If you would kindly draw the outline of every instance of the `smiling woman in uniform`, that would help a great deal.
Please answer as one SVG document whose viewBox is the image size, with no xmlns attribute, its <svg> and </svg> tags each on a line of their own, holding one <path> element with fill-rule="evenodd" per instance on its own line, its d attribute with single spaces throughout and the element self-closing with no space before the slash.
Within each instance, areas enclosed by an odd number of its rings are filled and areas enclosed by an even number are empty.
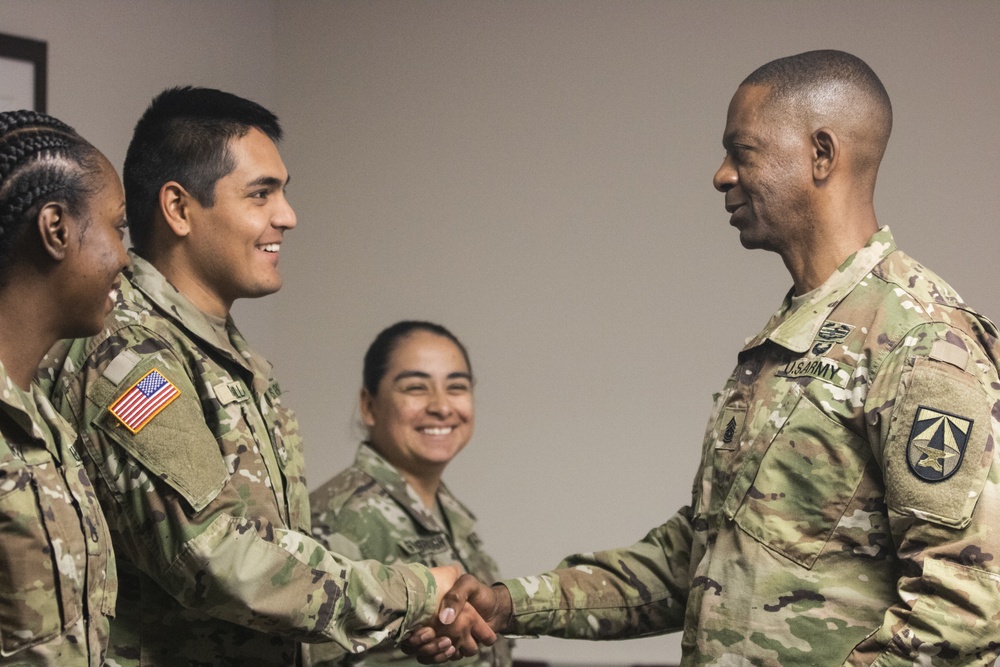
<svg viewBox="0 0 1000 667">
<path fill-rule="evenodd" d="M 474 529 L 475 518 L 449 491 L 440 479 L 447 465 L 468 443 L 474 431 L 473 374 L 466 349 L 452 333 L 438 324 L 402 320 L 378 334 L 365 355 L 359 410 L 369 438 L 360 445 L 354 464 L 311 494 L 313 534 L 332 550 L 354 559 L 366 558 L 387 562 L 418 562 L 430 566 L 456 563 L 481 579 L 494 582 L 499 576 L 495 562 L 484 552 Z M 340 665 L 418 665 L 417 661 L 391 649 L 350 656 L 333 645 L 313 645 L 310 652 L 317 667 Z M 459 662 L 463 665 L 506 667 L 510 666 L 510 642 L 500 637 L 495 645 Z"/>
</svg>

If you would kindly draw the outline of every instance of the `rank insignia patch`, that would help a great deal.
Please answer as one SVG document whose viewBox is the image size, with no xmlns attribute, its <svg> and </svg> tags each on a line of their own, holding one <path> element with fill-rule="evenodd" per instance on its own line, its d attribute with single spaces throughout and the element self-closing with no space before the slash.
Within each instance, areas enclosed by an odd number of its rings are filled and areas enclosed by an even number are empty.
<svg viewBox="0 0 1000 667">
<path fill-rule="evenodd" d="M 138 432 L 161 411 L 180 395 L 180 390 L 168 380 L 156 369 L 152 369 L 122 395 L 109 407 L 109 411 L 127 428 L 134 434 Z"/>
<path fill-rule="evenodd" d="M 723 439 L 723 443 L 728 444 L 732 442 L 736 431 L 737 425 L 735 418 L 731 418 L 727 424 L 724 433 Z"/>
<path fill-rule="evenodd" d="M 738 449 L 740 437 L 742 433 L 746 411 L 745 407 L 727 407 L 723 412 L 716 427 L 717 439 L 715 446 L 716 449 L 734 451 Z"/>
<path fill-rule="evenodd" d="M 974 422 L 970 419 L 923 406 L 919 406 L 916 413 L 907 446 L 907 457 L 910 468 L 916 476 L 930 482 L 942 481 L 953 475 L 960 466 Z"/>
</svg>

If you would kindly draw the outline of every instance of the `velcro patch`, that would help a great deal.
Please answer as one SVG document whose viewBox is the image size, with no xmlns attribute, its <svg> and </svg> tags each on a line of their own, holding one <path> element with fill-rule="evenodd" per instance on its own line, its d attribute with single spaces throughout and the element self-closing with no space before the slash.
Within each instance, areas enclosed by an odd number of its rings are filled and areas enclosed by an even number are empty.
<svg viewBox="0 0 1000 667">
<path fill-rule="evenodd" d="M 786 366 L 776 372 L 776 376 L 789 378 L 804 377 L 810 377 L 844 388 L 849 383 L 853 369 L 848 366 L 833 359 L 822 357 L 807 357 L 789 362 Z"/>
<path fill-rule="evenodd" d="M 716 428 L 721 430 L 715 444 L 716 449 L 734 451 L 738 449 L 741 435 L 742 435 L 746 413 L 746 407 L 736 408 L 727 407 L 723 412 L 722 417 L 719 421 Z"/>
<path fill-rule="evenodd" d="M 917 409 L 907 446 L 907 458 L 910 468 L 915 475 L 930 482 L 937 482 L 947 479 L 957 471 L 962 461 L 974 421 L 970 419 L 921 405 Z"/>
<path fill-rule="evenodd" d="M 901 395 L 897 394 L 890 429 L 883 453 L 887 503 L 892 510 L 946 526 L 960 529 L 968 525 L 990 470 L 991 414 L 994 400 L 973 376 L 948 363 L 926 358 L 916 358 L 910 372 L 904 375 L 900 384 Z"/>
<path fill-rule="evenodd" d="M 426 554 L 442 552 L 450 548 L 448 543 L 443 535 L 434 535 L 432 536 L 417 538 L 404 538 L 399 541 L 399 545 L 404 552 L 411 555 L 416 554 Z"/>
<path fill-rule="evenodd" d="M 248 400 L 251 396 L 249 392 L 241 382 L 235 380 L 230 382 L 222 382 L 212 388 L 219 402 L 223 405 L 227 405 L 234 402 L 242 402 Z"/>
<path fill-rule="evenodd" d="M 813 355 L 820 356 L 832 349 L 833 345 L 844 340 L 856 328 L 852 325 L 836 322 L 828 319 L 821 327 L 814 342 L 812 350 Z"/>
<path fill-rule="evenodd" d="M 180 395 L 181 391 L 154 367 L 114 401 L 108 410 L 130 431 L 135 435 L 158 414 Z"/>
<path fill-rule="evenodd" d="M 825 342 L 838 342 L 843 340 L 855 329 L 854 325 L 836 322 L 828 319 L 821 327 L 817 335 L 817 340 Z"/>
</svg>

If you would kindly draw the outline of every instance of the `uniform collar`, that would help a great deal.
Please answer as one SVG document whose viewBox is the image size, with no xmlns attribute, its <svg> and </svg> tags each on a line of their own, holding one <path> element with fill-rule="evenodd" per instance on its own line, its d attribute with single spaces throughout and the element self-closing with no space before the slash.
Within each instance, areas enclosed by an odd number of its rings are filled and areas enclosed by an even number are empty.
<svg viewBox="0 0 1000 667">
<path fill-rule="evenodd" d="M 804 353 L 810 348 L 818 333 L 832 311 L 883 259 L 896 250 L 896 245 L 889 227 L 882 227 L 870 238 L 864 247 L 853 254 L 818 288 L 810 294 L 810 298 L 793 309 L 791 305 L 792 290 L 787 294 L 781 308 L 772 317 L 763 331 L 749 340 L 741 351 L 745 352 L 759 346 L 768 340 L 795 353 Z"/>
<path fill-rule="evenodd" d="M 407 483 L 398 470 L 367 443 L 360 444 L 355 460 L 354 465 L 377 481 L 395 501 L 417 522 L 428 531 L 438 533 L 448 533 L 447 529 L 423 504 L 412 487 Z M 461 515 L 463 511 L 468 514 L 464 507 L 458 502 L 442 482 L 438 490 L 437 499 L 445 519 L 452 528 L 469 522 L 469 518 Z"/>
<path fill-rule="evenodd" d="M 173 286 L 159 270 L 148 261 L 129 250 L 129 255 L 132 262 L 131 268 L 125 271 L 125 278 L 150 301 L 155 304 L 164 316 L 172 320 L 196 337 L 246 369 L 270 378 L 271 365 L 251 348 L 237 329 L 231 316 L 227 316 L 224 321 L 205 313 L 199 309 L 183 294 Z"/>
<path fill-rule="evenodd" d="M 64 426 L 42 390 L 33 382 L 29 392 L 25 392 L 12 380 L 0 362 L 0 407 L 25 434 L 34 439 L 43 442 L 45 446 L 57 459 L 61 461 L 61 448 L 55 439 L 62 437 L 62 445 L 67 445 L 73 441 L 68 432 L 63 433 Z"/>
</svg>

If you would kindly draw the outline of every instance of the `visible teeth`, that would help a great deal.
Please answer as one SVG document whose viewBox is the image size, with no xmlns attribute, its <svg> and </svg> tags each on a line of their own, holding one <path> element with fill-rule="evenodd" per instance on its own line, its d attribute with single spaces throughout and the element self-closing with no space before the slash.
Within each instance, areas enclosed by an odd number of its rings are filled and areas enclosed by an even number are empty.
<svg viewBox="0 0 1000 667">
<path fill-rule="evenodd" d="M 266 244 L 259 247 L 266 252 L 275 252 L 273 253 L 279 252 L 280 247 L 280 243 L 272 243 L 270 244 Z"/>
<path fill-rule="evenodd" d="M 420 430 L 426 434 L 433 435 L 446 435 L 452 432 L 453 428 L 451 427 L 439 427 L 435 428 L 424 428 Z"/>
</svg>

